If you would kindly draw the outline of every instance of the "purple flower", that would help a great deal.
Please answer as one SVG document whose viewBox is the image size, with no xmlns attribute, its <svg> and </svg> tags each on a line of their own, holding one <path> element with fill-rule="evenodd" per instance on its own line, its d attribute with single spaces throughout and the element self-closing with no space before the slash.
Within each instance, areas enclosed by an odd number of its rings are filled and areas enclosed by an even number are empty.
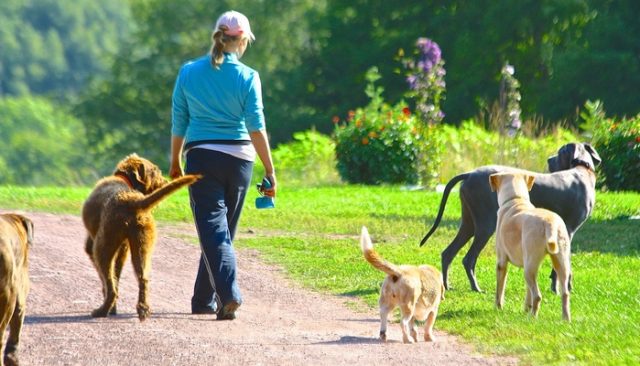
<svg viewBox="0 0 640 366">
<path fill-rule="evenodd" d="M 420 60 L 418 64 L 423 71 L 427 73 L 437 64 L 441 61 L 441 51 L 438 44 L 427 38 L 422 37 L 417 40 L 416 45 L 420 53 Z"/>
<path fill-rule="evenodd" d="M 416 89 L 418 79 L 416 75 L 412 74 L 408 76 L 407 76 L 406 80 L 409 85 L 410 89 Z"/>
</svg>

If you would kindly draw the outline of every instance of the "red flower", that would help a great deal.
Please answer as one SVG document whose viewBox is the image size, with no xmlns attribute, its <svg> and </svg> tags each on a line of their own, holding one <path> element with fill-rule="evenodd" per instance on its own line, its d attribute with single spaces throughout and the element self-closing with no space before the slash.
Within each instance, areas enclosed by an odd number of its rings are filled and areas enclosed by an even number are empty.
<svg viewBox="0 0 640 366">
<path fill-rule="evenodd" d="M 636 143 L 640 143 L 640 136 L 637 136 L 635 139 Z"/>
<path fill-rule="evenodd" d="M 363 137 L 365 138 L 362 138 L 362 144 L 365 145 L 369 144 L 369 139 L 367 137 Z"/>
<path fill-rule="evenodd" d="M 355 114 L 356 113 L 352 110 L 351 110 L 349 111 L 348 112 L 348 116 L 347 120 L 350 121 L 354 118 Z"/>
<path fill-rule="evenodd" d="M 332 118 L 332 122 L 335 124 L 337 124 L 340 120 L 341 119 L 337 116 L 333 116 Z"/>
<path fill-rule="evenodd" d="M 411 111 L 410 111 L 409 107 L 404 107 L 402 110 L 403 114 L 407 117 L 409 117 L 411 115 Z"/>
</svg>

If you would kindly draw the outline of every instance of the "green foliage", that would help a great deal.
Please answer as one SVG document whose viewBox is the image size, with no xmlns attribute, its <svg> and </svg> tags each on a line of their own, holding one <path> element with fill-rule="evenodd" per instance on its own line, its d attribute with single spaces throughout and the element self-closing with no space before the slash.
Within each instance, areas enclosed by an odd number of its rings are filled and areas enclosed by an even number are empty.
<svg viewBox="0 0 640 366">
<path fill-rule="evenodd" d="M 350 112 L 346 120 L 340 123 L 337 117 L 333 117 L 336 124 L 335 130 L 337 167 L 342 179 L 350 183 L 376 184 L 385 183 L 417 183 L 419 178 L 418 172 L 420 147 L 419 122 L 403 102 L 393 106 L 384 103 L 382 96 L 383 88 L 374 86 L 379 77 L 377 69 L 371 68 L 367 75 L 368 82 L 366 92 L 371 99 L 367 106 Z"/>
<path fill-rule="evenodd" d="M 49 0 L 3 0 L 0 6 L 0 67 L 0 95 L 9 95 L 18 96 L 30 94 L 47 94 L 59 99 L 69 98 L 77 94 L 87 86 L 90 77 L 104 76 L 107 70 L 111 54 L 116 52 L 119 44 L 129 33 L 132 25 L 127 0 L 106 1 L 78 0 L 71 1 Z"/>
<path fill-rule="evenodd" d="M 598 169 L 598 185 L 614 191 L 623 190 L 640 191 L 640 114 L 633 118 L 625 118 L 618 120 L 606 118 L 601 102 L 588 102 L 585 106 L 585 110 L 581 115 L 585 122 L 584 126 L 589 128 L 593 135 L 592 142 L 602 159 L 602 163 Z"/>
<path fill-rule="evenodd" d="M 482 165 L 493 164 L 507 165 L 540 172 L 547 171 L 547 158 L 555 154 L 560 147 L 566 143 L 580 141 L 578 137 L 567 129 L 558 128 L 545 135 L 538 137 L 529 137 L 524 134 L 519 134 L 515 137 L 507 137 L 495 132 L 491 132 L 483 128 L 476 121 L 468 120 L 462 123 L 458 129 L 447 125 L 443 126 L 443 142 L 446 157 L 446 164 L 443 164 L 440 170 L 440 183 L 445 183 L 454 176 Z"/>
<path fill-rule="evenodd" d="M 340 183 L 340 179 L 335 168 L 336 164 L 335 157 L 335 143 L 330 137 L 313 130 L 294 133 L 293 137 L 294 141 L 280 145 L 272 152 L 274 164 L 277 168 L 278 181 L 287 185 L 306 186 L 315 186 L 336 184 Z"/>
<path fill-rule="evenodd" d="M 41 185 L 72 185 L 90 181 L 96 179 L 85 157 L 86 149 L 83 126 L 81 122 L 60 108 L 41 98 L 0 98 L 0 140 L 9 146 L 0 157 L 0 184 Z"/>
</svg>

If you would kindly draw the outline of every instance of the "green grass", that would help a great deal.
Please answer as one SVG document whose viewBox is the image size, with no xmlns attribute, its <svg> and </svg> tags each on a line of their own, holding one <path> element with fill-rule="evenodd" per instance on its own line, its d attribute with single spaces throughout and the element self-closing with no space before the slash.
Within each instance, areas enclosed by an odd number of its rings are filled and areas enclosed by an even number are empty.
<svg viewBox="0 0 640 366">
<path fill-rule="evenodd" d="M 441 306 L 436 328 L 461 336 L 482 352 L 517 356 L 526 364 L 601 364 L 605 365 L 640 364 L 640 281 L 640 221 L 631 217 L 640 215 L 640 193 L 598 193 L 594 214 L 576 234 L 573 244 L 574 289 L 571 300 L 573 323 L 562 322 L 560 299 L 548 290 L 549 259 L 542 264 L 539 281 L 543 296 L 539 317 L 535 320 L 523 313 L 524 285 L 522 270 L 511 266 L 507 284 L 505 309 L 501 311 L 494 310 L 495 273 L 494 240 L 490 241 L 478 260 L 477 276 L 484 293 L 471 293 L 461 262 L 467 245 L 455 259 L 450 270 L 451 289 Z M 240 225 L 240 233 L 252 230 L 256 236 L 243 236 L 235 242 L 238 247 L 259 249 L 268 261 L 282 266 L 294 280 L 311 289 L 343 296 L 348 300 L 356 296 L 372 307 L 376 306 L 379 287 L 384 276 L 365 262 L 360 252 L 358 236 L 362 224 L 368 227 L 378 251 L 391 262 L 412 264 L 429 263 L 440 267 L 440 253 L 457 232 L 460 206 L 456 193 L 451 196 L 440 227 L 426 245 L 420 249 L 418 243 L 432 222 L 442 196 L 436 192 L 409 191 L 396 187 L 347 186 L 316 188 L 281 187 L 274 210 L 256 210 L 253 205 L 255 191 L 248 198 Z M 0 208 L 77 214 L 90 189 L 0 187 Z M 156 210 L 158 221 L 191 221 L 186 190 L 181 190 L 162 203 Z"/>
</svg>

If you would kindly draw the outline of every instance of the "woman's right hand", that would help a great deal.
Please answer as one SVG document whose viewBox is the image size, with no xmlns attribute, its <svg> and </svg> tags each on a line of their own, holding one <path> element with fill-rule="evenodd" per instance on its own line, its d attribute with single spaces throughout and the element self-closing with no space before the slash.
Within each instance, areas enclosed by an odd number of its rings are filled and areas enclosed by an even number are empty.
<svg viewBox="0 0 640 366">
<path fill-rule="evenodd" d="M 175 179 L 180 177 L 184 175 L 184 173 L 180 162 L 174 162 L 172 161 L 170 166 L 169 175 L 171 179 Z"/>
<path fill-rule="evenodd" d="M 269 175 L 265 175 L 265 179 L 266 178 L 270 181 L 271 185 L 271 187 L 270 188 L 266 188 L 262 190 L 265 196 L 271 197 L 275 197 L 276 195 L 276 190 L 277 184 L 275 174 L 271 174 Z"/>
</svg>

